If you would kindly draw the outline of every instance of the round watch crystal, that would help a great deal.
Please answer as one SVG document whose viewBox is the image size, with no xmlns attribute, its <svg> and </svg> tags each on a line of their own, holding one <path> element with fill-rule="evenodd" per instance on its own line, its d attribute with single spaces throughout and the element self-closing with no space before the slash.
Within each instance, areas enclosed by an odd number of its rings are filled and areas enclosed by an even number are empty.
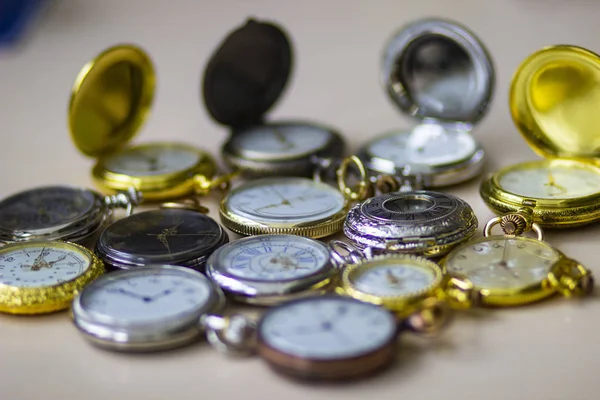
<svg viewBox="0 0 600 400">
<path fill-rule="evenodd" d="M 201 158 L 201 154 L 196 150 L 190 147 L 159 143 L 155 144 L 132 147 L 119 152 L 104 159 L 104 165 L 106 169 L 114 173 L 132 176 L 152 176 L 176 173 L 191 169 L 197 165 Z"/>
</svg>

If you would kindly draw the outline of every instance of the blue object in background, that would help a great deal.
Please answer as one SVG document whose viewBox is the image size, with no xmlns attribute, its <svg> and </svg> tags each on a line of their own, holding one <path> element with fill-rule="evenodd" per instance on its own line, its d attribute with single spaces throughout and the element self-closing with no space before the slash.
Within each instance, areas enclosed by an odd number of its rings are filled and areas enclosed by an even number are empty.
<svg viewBox="0 0 600 400">
<path fill-rule="evenodd" d="M 39 8 L 44 0 L 0 0 L 0 46 L 9 45 L 16 42 L 24 33 L 28 23 Z"/>
</svg>

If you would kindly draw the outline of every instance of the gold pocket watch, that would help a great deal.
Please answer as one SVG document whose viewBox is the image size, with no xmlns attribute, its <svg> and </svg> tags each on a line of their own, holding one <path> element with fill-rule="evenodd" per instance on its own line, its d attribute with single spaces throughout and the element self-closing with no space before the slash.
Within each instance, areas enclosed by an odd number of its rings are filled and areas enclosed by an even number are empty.
<svg viewBox="0 0 600 400">
<path fill-rule="evenodd" d="M 510 93 L 510 107 L 512 117 L 518 129 L 531 148 L 545 159 L 508 166 L 492 174 L 481 183 L 480 194 L 485 203 L 496 213 L 514 212 L 523 207 L 531 208 L 534 222 L 543 227 L 553 228 L 572 227 L 600 220 L 600 136 L 596 131 L 600 118 L 596 105 L 600 95 L 600 56 L 580 47 L 564 45 L 542 48 L 524 60 L 513 77 Z"/>
<path fill-rule="evenodd" d="M 366 198 L 371 190 L 363 164 L 355 155 L 343 160 L 337 171 L 338 190 L 325 182 L 302 177 L 275 177 L 263 178 L 247 182 L 231 190 L 221 202 L 220 215 L 223 225 L 234 232 L 244 235 L 273 234 L 290 234 L 315 238 L 328 236 L 341 230 L 349 208 L 353 202 Z M 350 174 L 349 168 L 353 164 L 358 168 L 360 176 L 356 191 L 346 184 Z"/>
<path fill-rule="evenodd" d="M 593 290 L 594 280 L 591 271 L 543 241 L 543 232 L 540 226 L 533 222 L 531 209 L 523 209 L 513 213 L 509 213 L 491 220 L 485 226 L 484 237 L 471 241 L 452 250 L 441 262 L 444 272 L 451 277 L 468 280 L 481 295 L 481 305 L 486 306 L 514 306 L 530 303 L 544 299 L 556 294 L 561 294 L 566 297 L 587 295 Z M 492 235 L 492 228 L 499 224 L 505 235 Z M 537 239 L 521 235 L 531 230 L 537 234 Z"/>
<path fill-rule="evenodd" d="M 76 293 L 104 273 L 104 266 L 101 260 L 90 251 L 82 246 L 68 242 L 56 241 L 31 241 L 20 243 L 9 244 L 0 248 L 0 312 L 15 314 L 37 314 L 53 312 L 68 308 Z"/>
<path fill-rule="evenodd" d="M 119 45 L 107 49 L 86 64 L 80 72 L 73 86 L 69 108 L 69 125 L 73 142 L 83 154 L 97 159 L 92 171 L 94 182 L 104 191 L 115 192 L 133 187 L 141 192 L 145 200 L 156 201 L 183 196 L 195 192 L 205 193 L 214 185 L 222 183 L 220 179 L 211 182 L 217 170 L 215 160 L 205 151 L 185 144 L 174 142 L 155 142 L 131 146 L 127 146 L 145 121 L 150 111 L 155 89 L 155 74 L 151 59 L 143 50 L 131 45 Z"/>
<path fill-rule="evenodd" d="M 338 286 L 335 290 L 338 294 L 380 306 L 392 312 L 400 318 L 408 318 L 415 315 L 428 322 L 427 332 L 437 331 L 449 321 L 451 308 L 464 309 L 479 305 L 480 295 L 469 281 L 445 276 L 438 264 L 424 257 L 405 254 L 388 254 L 380 255 L 362 254 L 358 249 L 341 241 L 335 240 L 330 242 L 332 257 L 343 268 Z M 429 318 L 423 318 L 423 313 L 430 315 Z"/>
</svg>

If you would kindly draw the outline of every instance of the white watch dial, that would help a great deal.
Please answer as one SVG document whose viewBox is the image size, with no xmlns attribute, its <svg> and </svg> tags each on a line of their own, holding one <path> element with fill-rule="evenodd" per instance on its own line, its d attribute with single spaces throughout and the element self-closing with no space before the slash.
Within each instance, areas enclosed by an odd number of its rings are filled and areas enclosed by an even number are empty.
<svg viewBox="0 0 600 400">
<path fill-rule="evenodd" d="M 359 267 L 349 275 L 350 281 L 355 288 L 361 292 L 377 296 L 387 297 L 402 296 L 402 297 L 416 295 L 428 289 L 433 287 L 437 280 L 436 274 L 429 268 L 412 263 L 399 260 L 394 261 L 387 261 L 379 265 L 369 265 L 362 268 Z"/>
<path fill-rule="evenodd" d="M 16 287 L 26 288 L 39 287 L 49 287 L 73 280 L 84 274 L 90 268 L 92 261 L 91 256 L 77 249 L 65 246 L 61 243 L 48 242 L 31 245 L 25 245 L 12 249 L 0 249 L 0 284 Z"/>
<path fill-rule="evenodd" d="M 234 135 L 232 144 L 235 146 L 248 157 L 261 159 L 279 158 L 277 159 L 295 157 L 316 152 L 322 149 L 331 139 L 331 133 L 319 127 L 307 125 L 264 125 L 251 128 L 242 132 L 238 132 Z"/>
<path fill-rule="evenodd" d="M 396 322 L 390 313 L 374 305 L 340 297 L 327 296 L 323 297 L 315 297 L 289 302 L 266 313 L 259 326 L 259 335 L 263 343 L 276 350 L 296 357 L 324 360 L 346 359 L 361 356 L 378 350 L 395 339 L 397 332 Z"/>
<path fill-rule="evenodd" d="M 226 201 L 226 207 L 230 212 L 260 223 L 293 224 L 322 220 L 330 217 L 343 210 L 345 206 L 345 199 L 339 191 L 323 183 L 318 182 L 303 178 L 263 178 L 241 186 L 232 191 Z"/>
<path fill-rule="evenodd" d="M 407 132 L 401 132 L 383 137 L 371 143 L 368 149 L 371 156 L 390 161 L 397 168 L 401 168 L 408 164 L 419 164 L 432 166 L 456 163 L 471 158 L 477 150 L 476 142 L 468 132 L 459 130 L 448 129 L 432 124 L 422 124 Z"/>
<path fill-rule="evenodd" d="M 216 262 L 220 271 L 231 276 L 250 280 L 274 282 L 300 279 L 319 272 L 329 264 L 329 253 L 327 247 L 321 243 L 302 237 L 290 235 L 262 235 L 238 241 L 232 242 L 219 250 Z"/>
<path fill-rule="evenodd" d="M 554 162 L 542 162 L 532 167 L 519 169 L 519 168 L 510 169 L 498 177 L 499 184 L 505 191 L 527 197 L 543 199 L 571 199 L 600 193 L 600 174 L 597 168 L 583 164 L 563 163 L 558 160 Z"/>
<path fill-rule="evenodd" d="M 152 323 L 159 324 L 165 320 L 200 309 L 210 301 L 213 293 L 211 283 L 201 276 L 194 279 L 190 275 L 167 269 L 158 272 L 154 270 L 147 271 L 141 270 L 126 274 L 120 274 L 113 277 L 107 275 L 105 279 L 85 289 L 81 297 L 81 305 L 87 311 L 103 317 L 118 320 L 127 323 Z"/>
<path fill-rule="evenodd" d="M 194 149 L 183 146 L 165 145 L 158 144 L 129 148 L 105 159 L 105 168 L 112 172 L 126 175 L 139 176 L 149 176 L 160 175 L 184 171 L 193 167 L 200 161 L 201 155 Z"/>
<path fill-rule="evenodd" d="M 560 258 L 560 253 L 542 241 L 521 237 L 513 238 L 499 237 L 495 238 L 486 238 L 460 248 L 450 254 L 446 262 L 447 273 L 466 277 L 476 286 L 480 289 L 519 289 L 540 283 L 546 278 L 552 267 Z"/>
</svg>

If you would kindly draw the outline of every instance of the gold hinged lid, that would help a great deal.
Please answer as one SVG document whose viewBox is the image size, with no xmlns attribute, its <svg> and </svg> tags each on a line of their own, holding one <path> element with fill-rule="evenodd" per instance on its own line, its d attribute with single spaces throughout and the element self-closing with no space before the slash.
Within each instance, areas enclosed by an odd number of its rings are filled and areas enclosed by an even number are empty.
<svg viewBox="0 0 600 400">
<path fill-rule="evenodd" d="M 518 68 L 513 78 L 510 91 L 509 100 L 512 118 L 522 135 L 535 152 L 543 157 L 576 159 L 589 161 L 600 157 L 600 56 L 588 50 L 579 47 L 566 45 L 558 45 L 544 48 L 534 53 L 524 60 Z"/>
<path fill-rule="evenodd" d="M 87 156 L 100 157 L 116 151 L 134 137 L 148 115 L 153 99 L 155 84 L 155 75 L 152 62 L 144 51 L 134 45 L 120 45 L 106 49 L 82 68 L 73 85 L 70 101 L 68 119 L 72 138 L 79 150 Z"/>
</svg>

